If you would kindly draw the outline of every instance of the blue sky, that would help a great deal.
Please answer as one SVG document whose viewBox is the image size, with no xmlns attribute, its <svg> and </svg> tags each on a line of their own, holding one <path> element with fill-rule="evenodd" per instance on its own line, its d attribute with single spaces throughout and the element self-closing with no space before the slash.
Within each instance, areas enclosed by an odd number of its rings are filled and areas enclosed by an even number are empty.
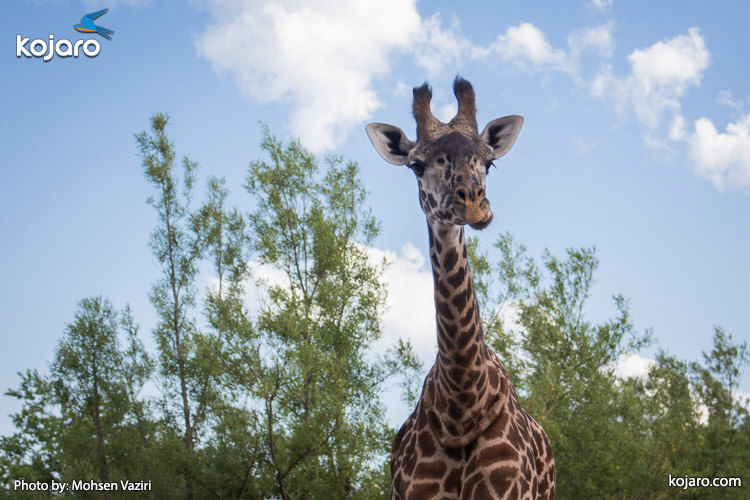
<svg viewBox="0 0 750 500">
<path fill-rule="evenodd" d="M 487 181 L 496 221 L 480 235 L 487 246 L 507 230 L 537 258 L 546 247 L 559 256 L 569 247 L 596 246 L 601 263 L 588 310 L 594 321 L 613 315 L 612 293 L 629 296 L 633 320 L 639 329 L 652 327 L 658 344 L 640 355 L 651 358 L 657 346 L 690 361 L 710 349 L 713 325 L 722 325 L 738 339 L 748 338 L 746 315 L 750 302 L 750 97 L 745 49 L 750 45 L 750 7 L 745 2 L 649 1 L 508 2 L 356 1 L 94 1 L 4 1 L 0 7 L 1 137 L 0 229 L 2 233 L 0 272 L 5 288 L 0 306 L 4 348 L 0 353 L 0 388 L 16 386 L 18 370 L 45 368 L 81 297 L 103 294 L 119 308 L 129 302 L 147 338 L 155 319 L 146 295 L 159 270 L 146 245 L 155 217 L 145 201 L 150 189 L 142 176 L 133 134 L 146 128 L 153 111 L 171 114 L 170 135 L 180 153 L 200 163 L 200 177 L 226 176 L 234 204 L 246 210 L 251 204 L 241 187 L 248 162 L 261 157 L 259 120 L 283 137 L 297 137 L 321 155 L 334 152 L 359 162 L 372 205 L 384 228 L 372 253 L 391 257 L 391 307 L 384 324 L 386 341 L 411 335 L 425 361 L 433 354 L 431 282 L 424 261 L 427 246 L 424 217 L 418 207 L 415 180 L 407 169 L 387 165 L 373 150 L 363 130 L 368 121 L 397 124 L 414 138 L 409 89 L 428 79 L 434 88 L 433 110 L 445 120 L 455 108 L 449 85 L 458 72 L 475 85 L 480 126 L 500 115 L 523 114 L 526 121 L 516 144 Z M 72 28 L 84 14 L 102 8 L 111 10 L 96 22 L 115 32 L 96 58 L 39 60 L 15 57 L 15 37 L 87 39 Z M 0 433 L 11 429 L 6 415 L 17 407 L 8 397 L 0 399 Z M 750 392 L 748 376 L 741 389 Z"/>
</svg>

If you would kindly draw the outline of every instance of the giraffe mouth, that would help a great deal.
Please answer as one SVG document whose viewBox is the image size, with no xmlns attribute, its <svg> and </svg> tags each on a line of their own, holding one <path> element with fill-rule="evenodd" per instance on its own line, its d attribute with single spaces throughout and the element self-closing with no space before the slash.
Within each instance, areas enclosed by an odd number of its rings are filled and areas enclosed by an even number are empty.
<svg viewBox="0 0 750 500">
<path fill-rule="evenodd" d="M 492 220 L 493 216 L 489 201 L 485 198 L 475 201 L 473 200 L 468 203 L 464 203 L 462 207 L 464 211 L 464 223 L 475 229 L 481 230 L 488 226 Z"/>
<path fill-rule="evenodd" d="M 484 216 L 484 217 L 480 219 L 475 222 L 467 222 L 470 227 L 477 230 L 481 230 L 487 227 L 493 220 L 493 216 L 492 212 L 488 210 Z"/>
</svg>

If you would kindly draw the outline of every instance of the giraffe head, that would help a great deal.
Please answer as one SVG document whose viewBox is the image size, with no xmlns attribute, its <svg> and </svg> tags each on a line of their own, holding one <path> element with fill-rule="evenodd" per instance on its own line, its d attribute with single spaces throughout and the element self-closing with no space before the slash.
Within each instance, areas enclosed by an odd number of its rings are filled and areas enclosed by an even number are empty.
<svg viewBox="0 0 750 500">
<path fill-rule="evenodd" d="M 382 123 L 371 123 L 366 126 L 367 133 L 376 150 L 387 162 L 397 165 L 408 165 L 417 177 L 421 207 L 429 220 L 449 225 L 462 225 L 467 224 L 476 229 L 482 229 L 490 223 L 493 217 L 489 201 L 486 197 L 485 181 L 493 160 L 503 156 L 513 146 L 523 123 L 523 118 L 515 114 L 490 121 L 480 134 L 477 129 L 475 96 L 471 83 L 457 76 L 454 82 L 454 93 L 458 101 L 458 113 L 448 124 L 440 122 L 432 113 L 430 107 L 432 92 L 427 83 L 413 89 L 413 112 L 417 125 L 417 141 L 411 141 L 399 127 Z"/>
</svg>

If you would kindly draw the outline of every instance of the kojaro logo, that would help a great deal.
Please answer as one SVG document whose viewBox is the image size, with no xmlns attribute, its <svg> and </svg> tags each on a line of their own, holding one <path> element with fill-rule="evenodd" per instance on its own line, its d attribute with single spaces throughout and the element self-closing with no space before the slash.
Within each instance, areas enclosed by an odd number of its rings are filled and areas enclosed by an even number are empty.
<svg viewBox="0 0 750 500">
<path fill-rule="evenodd" d="M 92 58 L 97 56 L 101 50 L 101 46 L 98 40 L 93 39 L 71 41 L 67 39 L 60 39 L 56 41 L 54 34 L 49 34 L 48 40 L 36 39 L 30 41 L 30 37 L 24 38 L 22 34 L 17 34 L 16 57 L 41 58 L 46 62 L 50 61 L 55 56 L 64 58 L 71 57 L 78 58 L 81 52 L 86 56 Z M 82 16 L 81 23 L 73 26 L 77 31 L 83 33 L 96 33 L 110 41 L 114 31 L 94 24 L 94 20 L 108 13 L 108 8 Z"/>
</svg>

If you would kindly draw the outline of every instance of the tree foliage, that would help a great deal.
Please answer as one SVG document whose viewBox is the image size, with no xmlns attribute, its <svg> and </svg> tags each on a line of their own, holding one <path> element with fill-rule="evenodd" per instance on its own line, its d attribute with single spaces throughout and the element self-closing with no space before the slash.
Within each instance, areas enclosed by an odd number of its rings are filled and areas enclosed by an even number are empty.
<svg viewBox="0 0 750 500">
<path fill-rule="evenodd" d="M 140 478 L 149 481 L 153 455 L 145 444 L 155 440 L 154 428 L 144 420 L 150 409 L 139 396 L 152 371 L 152 362 L 144 349 L 129 308 L 117 313 L 107 299 L 92 297 L 81 300 L 72 323 L 67 326 L 55 352 L 49 375 L 41 375 L 35 370 L 22 374 L 20 388 L 5 393 L 22 401 L 22 410 L 12 418 L 19 431 L 11 436 L 2 438 L 0 468 L 5 483 L 10 485 L 13 479 L 22 478 L 27 481 L 64 482 L 80 479 L 91 479 L 103 482 Z M 81 496 L 95 498 L 110 497 L 107 492 Z"/>
<path fill-rule="evenodd" d="M 652 342 L 651 331 L 636 332 L 631 320 L 627 300 L 620 295 L 613 295 L 615 316 L 597 324 L 586 318 L 586 308 L 598 263 L 594 249 L 569 249 L 564 260 L 544 251 L 541 267 L 506 233 L 495 243 L 499 258 L 493 264 L 474 238 L 468 242 L 488 341 L 508 365 L 514 385 L 524 405 L 543 425 L 551 440 L 558 471 L 557 497 L 562 498 L 672 498 L 678 491 L 668 485 L 669 474 L 680 477 L 750 477 L 750 463 L 747 404 L 736 399 L 740 375 L 748 363 L 747 342 L 737 344 L 720 328 L 716 327 L 713 350 L 704 354 L 704 363 L 686 363 L 660 350 L 653 365 L 644 377 L 622 378 L 614 370 L 623 356 L 636 353 Z M 688 489 L 692 498 L 744 498 L 740 489 Z"/>
<path fill-rule="evenodd" d="M 388 452 L 395 429 L 387 425 L 382 395 L 387 382 L 401 383 L 404 404 L 414 406 L 425 371 L 409 340 L 402 339 L 381 356 L 372 347 L 379 337 L 385 298 L 381 264 L 367 255 L 380 227 L 368 207 L 356 164 L 335 156 L 319 161 L 296 141 L 284 143 L 264 128 L 262 147 L 268 158 L 250 163 L 244 187 L 249 213 L 229 206 L 229 191 L 223 179 L 208 177 L 203 200 L 194 201 L 198 165 L 185 157 L 180 163 L 166 132 L 168 116 L 155 113 L 149 130 L 135 135 L 144 175 L 153 191 L 149 201 L 157 216 L 149 244 L 160 270 L 148 295 L 158 316 L 152 332 L 154 353 L 147 352 L 129 307 L 117 311 L 106 298 L 83 298 L 64 331 L 47 371 L 28 369 L 5 395 L 19 400 L 22 408 L 11 416 L 16 432 L 0 438 L 0 498 L 17 498 L 13 479 L 46 483 L 77 480 L 149 482 L 151 489 L 128 497 L 249 499 L 388 498 L 389 492 Z M 738 387 L 750 359 L 747 341 L 737 341 L 721 327 L 715 328 L 712 348 L 697 362 L 686 362 L 660 349 L 646 375 L 628 378 L 617 374 L 617 362 L 652 342 L 652 332 L 635 330 L 626 298 L 614 294 L 612 317 L 593 322 L 587 314 L 598 262 L 594 248 L 569 249 L 562 258 L 545 251 L 539 262 L 506 233 L 487 251 L 469 237 L 469 254 L 487 339 L 507 367 L 523 403 L 548 431 L 558 465 L 558 498 L 746 498 L 746 488 L 670 488 L 667 477 L 750 477 L 750 417 Z M 75 492 L 78 497 L 106 498 L 101 492 Z"/>
<path fill-rule="evenodd" d="M 390 430 L 383 425 L 383 410 L 379 395 L 388 368 L 368 354 L 369 346 L 380 337 L 380 314 L 385 298 L 379 268 L 369 261 L 365 248 L 377 233 L 377 223 L 368 210 L 362 208 L 366 193 L 357 176 L 357 165 L 332 156 L 327 159 L 325 172 L 320 172 L 316 159 L 296 142 L 285 145 L 266 130 L 263 145 L 271 160 L 253 162 L 249 167 L 246 188 L 256 202 L 256 208 L 247 218 L 247 239 L 257 270 L 274 269 L 278 280 L 259 283 L 266 298 L 255 318 L 242 306 L 244 272 L 232 270 L 226 294 L 209 293 L 208 306 L 211 324 L 221 335 L 223 343 L 231 347 L 226 358 L 227 388 L 249 403 L 237 410 L 243 424 L 252 430 L 253 454 L 245 453 L 247 462 L 256 468 L 251 472 L 257 480 L 257 497 L 316 498 L 324 496 L 374 498 L 388 488 L 383 473 L 383 455 L 387 449 Z M 238 260 L 228 268 L 232 269 L 245 264 Z"/>
</svg>

